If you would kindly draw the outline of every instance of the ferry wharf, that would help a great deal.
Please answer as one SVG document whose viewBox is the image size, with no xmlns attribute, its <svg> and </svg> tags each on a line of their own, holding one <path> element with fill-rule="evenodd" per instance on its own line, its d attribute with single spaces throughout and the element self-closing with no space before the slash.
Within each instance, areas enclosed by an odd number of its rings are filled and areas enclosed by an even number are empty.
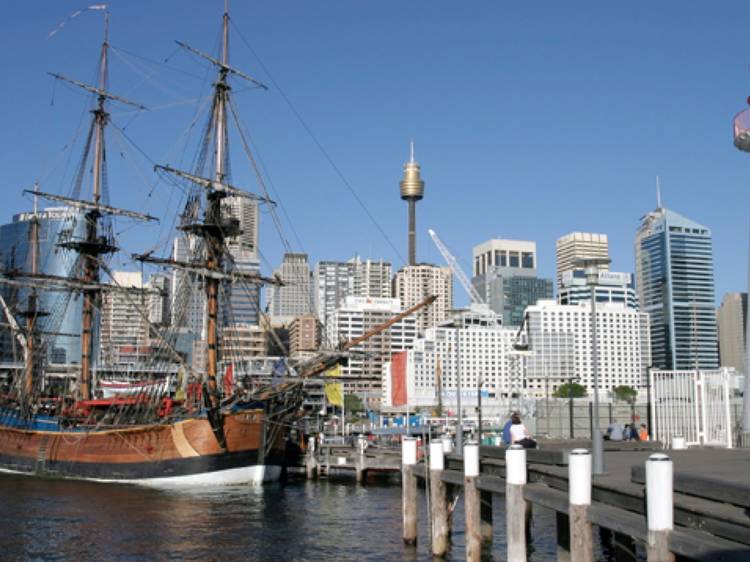
<svg viewBox="0 0 750 562">
<path fill-rule="evenodd" d="M 358 482 L 366 483 L 368 473 L 401 474 L 404 528 L 403 539 L 408 545 L 417 543 L 417 518 L 427 517 L 429 536 L 421 539 L 430 541 L 433 555 L 442 558 L 449 548 L 452 522 L 451 511 L 459 494 L 464 494 L 467 560 L 481 560 L 482 552 L 492 548 L 492 505 L 501 500 L 505 505 L 507 559 L 511 562 L 526 560 L 527 539 L 531 537 L 534 505 L 555 511 L 558 561 L 593 562 L 593 527 L 603 536 L 611 535 L 617 561 L 636 560 L 637 551 L 646 552 L 648 562 L 681 560 L 750 561 L 750 449 L 695 448 L 663 451 L 661 444 L 650 442 L 605 442 L 605 473 L 591 476 L 590 440 L 542 440 L 540 449 L 505 448 L 467 443 L 461 455 L 440 438 L 418 447 L 416 438 L 404 437 L 401 451 L 384 448 L 365 448 L 360 440 L 354 447 L 323 445 L 305 455 L 305 468 L 308 479 L 338 473 L 355 473 Z M 424 486 L 428 499 L 426 513 L 417 513 L 416 489 Z"/>
</svg>

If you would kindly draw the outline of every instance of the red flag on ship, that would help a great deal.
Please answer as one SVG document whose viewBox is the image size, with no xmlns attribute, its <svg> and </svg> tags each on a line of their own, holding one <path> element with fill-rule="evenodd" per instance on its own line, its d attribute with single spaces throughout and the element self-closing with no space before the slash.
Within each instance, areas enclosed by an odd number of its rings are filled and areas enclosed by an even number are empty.
<svg viewBox="0 0 750 562">
<path fill-rule="evenodd" d="M 233 364 L 230 363 L 227 367 L 223 380 L 224 390 L 224 396 L 226 397 L 230 396 L 233 392 Z"/>
</svg>

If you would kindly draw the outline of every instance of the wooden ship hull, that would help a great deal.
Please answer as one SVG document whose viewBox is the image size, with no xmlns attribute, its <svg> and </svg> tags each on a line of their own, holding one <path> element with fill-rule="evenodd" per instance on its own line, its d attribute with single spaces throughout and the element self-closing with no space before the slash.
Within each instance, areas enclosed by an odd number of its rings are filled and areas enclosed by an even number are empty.
<svg viewBox="0 0 750 562">
<path fill-rule="evenodd" d="M 79 430 L 42 431 L 0 427 L 0 470 L 31 475 L 74 478 L 108 482 L 132 483 L 154 486 L 210 485 L 240 483 L 260 483 L 277 479 L 281 473 L 285 451 L 285 432 L 274 432 L 273 442 L 266 442 L 266 424 L 263 410 L 252 410 L 224 415 L 225 451 L 220 448 L 207 417 L 196 417 L 168 424 L 139 425 L 122 428 L 85 431 Z"/>
</svg>

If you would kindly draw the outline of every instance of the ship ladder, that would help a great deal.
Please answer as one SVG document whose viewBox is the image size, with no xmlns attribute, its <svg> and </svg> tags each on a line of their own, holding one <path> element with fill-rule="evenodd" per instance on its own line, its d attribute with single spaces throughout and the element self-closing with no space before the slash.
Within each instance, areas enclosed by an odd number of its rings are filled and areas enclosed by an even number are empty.
<svg viewBox="0 0 750 562">
<path fill-rule="evenodd" d="M 37 453 L 35 471 L 37 473 L 44 473 L 46 470 L 47 452 L 48 454 L 49 436 L 45 434 L 41 439 L 41 441 Z"/>
</svg>

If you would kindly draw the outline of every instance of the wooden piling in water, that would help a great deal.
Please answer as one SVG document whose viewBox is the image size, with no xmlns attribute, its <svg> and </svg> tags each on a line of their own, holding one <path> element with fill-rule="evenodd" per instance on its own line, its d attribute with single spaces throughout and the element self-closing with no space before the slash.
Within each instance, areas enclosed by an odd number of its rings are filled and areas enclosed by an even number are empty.
<svg viewBox="0 0 750 562">
<path fill-rule="evenodd" d="M 486 491 L 481 491 L 480 494 L 481 507 L 480 505 L 481 529 L 482 540 L 483 544 L 488 544 L 492 543 L 493 537 L 493 516 L 492 512 L 493 506 L 493 493 Z"/>
<path fill-rule="evenodd" d="M 646 490 L 648 531 L 647 552 L 647 562 L 674 562 L 675 558 L 669 549 L 668 539 L 673 527 L 673 464 L 667 455 L 661 453 L 651 454 L 646 463 Z"/>
<path fill-rule="evenodd" d="M 480 493 L 477 487 L 477 479 L 480 473 L 479 448 L 478 443 L 467 442 L 463 447 L 464 463 L 464 490 L 466 558 L 467 562 L 481 562 L 482 543 L 481 500 Z"/>
<path fill-rule="evenodd" d="M 557 547 L 557 562 L 570 562 L 572 561 L 570 549 L 570 527 L 568 514 L 556 511 L 556 525 Z"/>
<path fill-rule="evenodd" d="M 526 562 L 526 503 L 523 496 L 523 492 L 526 481 L 526 451 L 522 446 L 512 445 L 506 452 L 506 486 L 507 558 L 508 562 Z"/>
<path fill-rule="evenodd" d="M 569 496 L 570 555 L 572 560 L 579 562 L 593 562 L 593 545 L 592 526 L 588 517 L 588 513 L 591 502 L 592 468 L 592 460 L 590 452 L 585 449 L 574 449 L 569 456 L 568 476 Z"/>
<path fill-rule="evenodd" d="M 403 539 L 405 544 L 410 545 L 416 545 L 417 541 L 417 481 L 414 472 L 414 467 L 417 462 L 417 442 L 415 438 L 408 437 L 404 437 L 402 444 L 402 498 L 403 520 Z"/>
<path fill-rule="evenodd" d="M 430 516 L 432 535 L 432 555 L 438 557 L 444 557 L 447 552 L 449 543 L 448 503 L 445 483 L 442 480 L 442 473 L 444 469 L 444 462 L 443 445 L 440 441 L 430 444 L 430 456 L 429 460 L 430 476 L 430 506 L 431 512 Z"/>
</svg>

